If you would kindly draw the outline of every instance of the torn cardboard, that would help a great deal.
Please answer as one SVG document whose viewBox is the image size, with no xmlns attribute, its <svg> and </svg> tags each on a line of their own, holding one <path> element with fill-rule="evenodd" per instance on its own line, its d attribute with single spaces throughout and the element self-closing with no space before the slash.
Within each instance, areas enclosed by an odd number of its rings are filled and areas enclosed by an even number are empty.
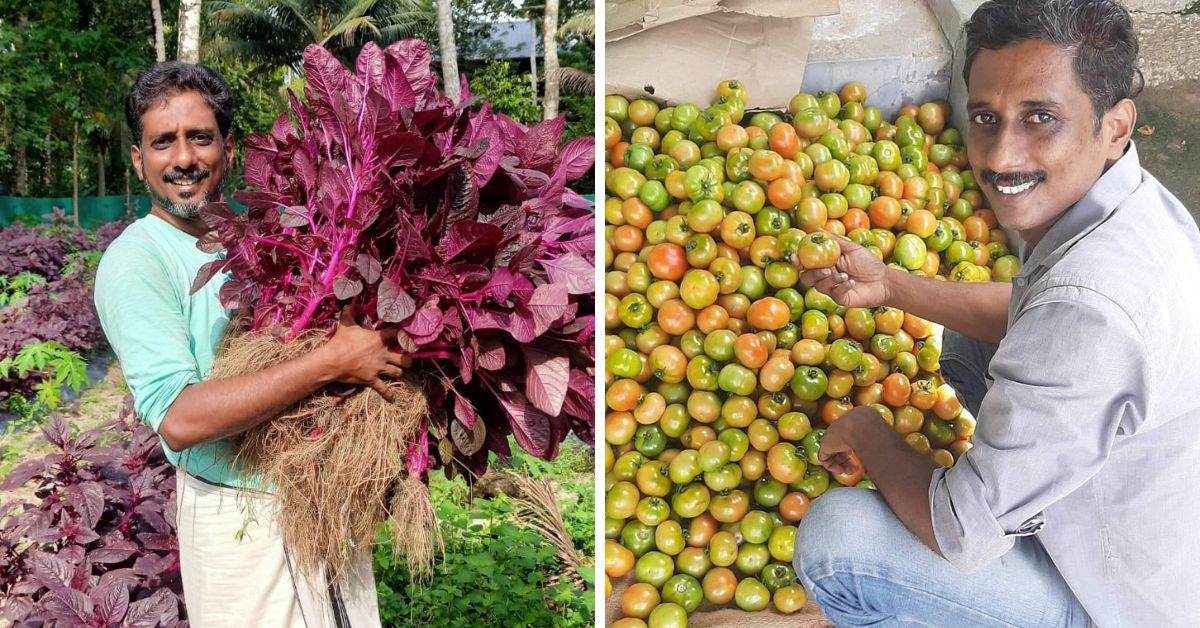
<svg viewBox="0 0 1200 628">
<path fill-rule="evenodd" d="M 712 100 L 719 81 L 738 78 L 747 85 L 750 97 L 746 108 L 785 108 L 788 101 L 799 91 L 812 33 L 812 16 L 838 13 L 838 0 L 632 0 L 606 3 L 606 93 L 619 93 L 631 98 L 648 97 L 671 105 L 689 101 L 703 106 Z"/>
</svg>

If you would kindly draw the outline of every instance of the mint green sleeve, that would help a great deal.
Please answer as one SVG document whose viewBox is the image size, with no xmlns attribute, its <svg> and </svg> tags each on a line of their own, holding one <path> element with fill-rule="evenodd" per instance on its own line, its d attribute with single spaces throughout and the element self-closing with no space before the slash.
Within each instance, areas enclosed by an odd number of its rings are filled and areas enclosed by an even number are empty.
<svg viewBox="0 0 1200 628">
<path fill-rule="evenodd" d="M 95 304 L 105 334 L 116 355 L 135 400 L 135 410 L 141 419 L 157 431 L 168 410 L 185 387 L 203 378 L 191 349 L 183 304 L 188 286 L 175 285 L 161 260 L 148 249 L 133 243 L 115 242 L 104 255 L 98 268 L 95 284 Z"/>
</svg>

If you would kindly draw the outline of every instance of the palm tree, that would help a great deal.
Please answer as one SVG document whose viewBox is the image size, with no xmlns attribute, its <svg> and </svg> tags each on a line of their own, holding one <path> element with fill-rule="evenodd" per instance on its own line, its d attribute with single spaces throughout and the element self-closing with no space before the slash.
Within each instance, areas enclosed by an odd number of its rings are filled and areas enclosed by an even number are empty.
<svg viewBox="0 0 1200 628">
<path fill-rule="evenodd" d="M 457 61 L 457 49 L 454 34 L 454 27 L 450 0 L 437 0 L 438 49 L 442 68 L 444 93 L 456 103 L 460 100 L 460 94 Z"/>
<path fill-rule="evenodd" d="M 576 68 L 568 67 L 561 67 L 558 74 L 561 91 L 568 94 L 579 96 L 595 95 L 595 78 L 593 74 Z M 594 2 L 590 1 L 588 10 L 577 14 L 565 21 L 559 29 L 558 34 L 560 42 L 575 36 L 593 40 L 595 36 L 595 21 Z"/>
<path fill-rule="evenodd" d="M 166 57 L 161 6 L 160 0 L 151 0 L 151 9 L 154 28 L 155 39 L 156 61 L 161 62 L 165 61 Z"/>
<path fill-rule="evenodd" d="M 178 60 L 189 63 L 199 63 L 201 0 L 180 0 L 178 26 L 179 31 L 178 50 Z"/>
<path fill-rule="evenodd" d="M 558 52 L 558 15 L 559 4 L 558 0 L 545 0 L 543 34 L 545 84 L 544 89 L 544 119 L 549 120 L 557 117 L 558 113 L 560 77 L 559 71 Z"/>
<path fill-rule="evenodd" d="M 377 0 L 231 0 L 210 2 L 212 21 L 218 26 L 220 34 L 218 50 L 232 52 L 248 59 L 275 65 L 297 66 L 301 61 L 304 48 L 313 43 L 323 46 L 345 61 L 352 59 L 365 39 L 380 40 L 383 34 L 377 24 Z"/>
</svg>

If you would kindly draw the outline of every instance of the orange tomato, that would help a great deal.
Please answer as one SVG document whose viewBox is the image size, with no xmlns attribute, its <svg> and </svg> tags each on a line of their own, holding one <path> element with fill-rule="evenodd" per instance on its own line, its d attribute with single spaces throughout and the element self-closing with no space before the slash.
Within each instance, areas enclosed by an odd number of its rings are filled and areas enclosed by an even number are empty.
<svg viewBox="0 0 1200 628">
<path fill-rule="evenodd" d="M 747 322 L 756 329 L 773 331 L 784 327 L 790 320 L 790 308 L 781 300 L 774 297 L 765 297 L 751 304 L 747 313 Z"/>
<path fill-rule="evenodd" d="M 910 380 L 903 373 L 892 373 L 884 379 L 883 384 L 882 398 L 887 405 L 896 408 L 906 405 L 908 403 L 911 390 Z"/>
</svg>

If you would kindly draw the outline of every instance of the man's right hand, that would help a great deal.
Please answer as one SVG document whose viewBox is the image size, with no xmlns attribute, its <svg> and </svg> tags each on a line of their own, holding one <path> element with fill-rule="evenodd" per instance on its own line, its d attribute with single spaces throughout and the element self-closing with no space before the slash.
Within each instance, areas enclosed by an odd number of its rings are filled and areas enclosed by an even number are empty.
<svg viewBox="0 0 1200 628">
<path fill-rule="evenodd" d="M 887 267 L 882 261 L 867 249 L 845 238 L 838 238 L 841 254 L 833 268 L 808 270 L 803 273 L 801 278 L 804 284 L 815 287 L 818 291 L 831 297 L 841 306 L 869 308 L 885 305 L 889 297 L 887 281 Z M 794 256 L 792 262 L 798 266 L 798 256 Z"/>
<path fill-rule="evenodd" d="M 394 399 L 383 378 L 397 379 L 402 375 L 402 368 L 412 366 L 411 358 L 388 349 L 388 338 L 386 332 L 372 330 L 359 326 L 349 310 L 343 310 L 338 325 L 329 341 L 319 349 L 330 369 L 331 378 L 335 381 L 356 385 L 368 385 L 390 402 Z"/>
</svg>

